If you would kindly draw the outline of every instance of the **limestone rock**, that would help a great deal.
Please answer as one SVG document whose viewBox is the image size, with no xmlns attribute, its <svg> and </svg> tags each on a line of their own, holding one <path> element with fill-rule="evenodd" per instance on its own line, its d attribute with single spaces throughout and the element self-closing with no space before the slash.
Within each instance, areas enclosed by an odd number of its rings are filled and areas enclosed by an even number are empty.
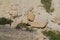
<svg viewBox="0 0 60 40">
<path fill-rule="evenodd" d="M 53 16 L 54 22 L 56 23 L 60 23 L 60 13 L 59 9 L 60 11 L 60 7 L 57 11 L 56 9 L 55 11 L 52 16 Z"/>
<path fill-rule="evenodd" d="M 12 21 L 14 21 L 11 25 L 12 28 L 15 28 L 18 24 L 22 22 L 23 23 L 28 23 L 26 16 L 22 16 L 22 17 L 17 18 Z"/>
<path fill-rule="evenodd" d="M 27 15 L 27 19 L 30 21 L 34 21 L 35 16 L 33 12 L 29 12 Z"/>
<path fill-rule="evenodd" d="M 11 28 L 15 28 L 16 27 L 18 23 L 14 22 L 11 24 Z"/>
<path fill-rule="evenodd" d="M 17 24 L 21 23 L 22 19 L 22 17 L 18 18 L 17 18 L 12 21 L 15 21 L 11 24 L 11 28 L 15 28 L 17 25 Z"/>
<path fill-rule="evenodd" d="M 45 13 L 40 14 L 40 15 L 36 13 L 35 17 L 34 22 L 29 22 L 30 25 L 36 27 L 44 27 L 47 23 L 48 21 L 47 20 L 49 19 L 49 15 Z M 44 16 L 44 17 L 43 18 L 43 16 Z"/>
<path fill-rule="evenodd" d="M 40 27 L 40 28 L 45 26 L 47 23 L 48 22 L 41 21 L 39 22 L 30 22 L 29 24 L 34 27 Z"/>
<path fill-rule="evenodd" d="M 48 29 L 56 31 L 60 31 L 60 25 L 59 25 L 56 23 L 50 21 L 47 26 Z"/>
<path fill-rule="evenodd" d="M 60 23 L 60 18 L 56 17 L 54 18 L 55 22 L 56 23 Z"/>
</svg>

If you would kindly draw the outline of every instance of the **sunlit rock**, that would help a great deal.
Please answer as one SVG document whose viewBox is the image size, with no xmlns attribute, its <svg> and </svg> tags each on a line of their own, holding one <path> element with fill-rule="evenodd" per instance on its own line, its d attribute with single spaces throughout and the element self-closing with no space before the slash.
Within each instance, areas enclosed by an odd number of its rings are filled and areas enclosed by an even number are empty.
<svg viewBox="0 0 60 40">
<path fill-rule="evenodd" d="M 40 28 L 45 26 L 47 23 L 48 22 L 42 21 L 38 22 L 34 22 L 28 23 L 33 27 Z"/>
<path fill-rule="evenodd" d="M 27 20 L 30 21 L 34 21 L 35 16 L 33 12 L 29 12 L 27 15 Z"/>
</svg>

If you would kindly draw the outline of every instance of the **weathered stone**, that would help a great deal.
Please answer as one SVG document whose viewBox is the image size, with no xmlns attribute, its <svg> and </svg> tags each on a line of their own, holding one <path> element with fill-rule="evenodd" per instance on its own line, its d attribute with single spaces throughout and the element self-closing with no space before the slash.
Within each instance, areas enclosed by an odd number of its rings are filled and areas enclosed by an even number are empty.
<svg viewBox="0 0 60 40">
<path fill-rule="evenodd" d="M 54 19 L 55 23 L 60 23 L 60 18 L 56 17 Z"/>
<path fill-rule="evenodd" d="M 14 22 L 11 24 L 11 28 L 15 28 L 16 27 L 18 23 L 16 22 Z"/>
<path fill-rule="evenodd" d="M 48 22 L 41 21 L 39 22 L 30 22 L 30 25 L 33 27 L 37 27 L 35 28 L 39 27 L 40 27 L 40 28 L 45 26 L 47 23 Z"/>
<path fill-rule="evenodd" d="M 50 21 L 47 26 L 48 29 L 56 31 L 60 31 L 60 26 L 56 23 Z"/>
<path fill-rule="evenodd" d="M 32 25 L 30 26 L 39 27 L 44 27 L 47 23 L 50 16 L 51 15 L 49 15 L 46 13 L 41 13 L 40 15 L 36 13 L 35 16 L 34 22 L 30 22 L 28 23 Z M 44 16 L 44 17 L 43 18 L 43 16 Z"/>
<path fill-rule="evenodd" d="M 33 12 L 29 12 L 27 15 L 27 19 L 30 21 L 34 21 L 35 16 Z"/>
<path fill-rule="evenodd" d="M 26 16 L 22 16 L 22 17 L 17 18 L 12 21 L 14 21 L 11 25 L 12 28 L 15 28 L 18 24 L 22 22 L 23 23 L 28 23 Z"/>
<path fill-rule="evenodd" d="M 59 9 L 60 11 L 60 7 L 57 11 L 56 9 L 55 11 L 52 16 L 53 16 L 54 22 L 56 23 L 60 23 L 60 13 Z"/>
<path fill-rule="evenodd" d="M 15 22 L 12 22 L 11 27 L 11 28 L 15 28 L 17 25 L 17 24 L 21 23 L 22 19 L 22 17 L 18 18 L 17 18 L 13 20 Z"/>
</svg>

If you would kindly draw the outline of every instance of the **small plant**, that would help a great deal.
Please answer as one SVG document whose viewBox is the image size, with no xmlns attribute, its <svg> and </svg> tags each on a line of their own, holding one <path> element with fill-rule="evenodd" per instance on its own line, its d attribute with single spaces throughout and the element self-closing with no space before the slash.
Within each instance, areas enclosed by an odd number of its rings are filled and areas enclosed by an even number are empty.
<svg viewBox="0 0 60 40">
<path fill-rule="evenodd" d="M 51 4 L 52 0 L 41 0 L 41 4 L 42 2 L 43 6 L 46 10 L 46 12 L 50 13 L 48 12 L 53 12 L 54 10 L 54 8 L 51 9 L 51 6 L 52 2 Z"/>
<path fill-rule="evenodd" d="M 12 22 L 14 21 L 7 19 L 3 17 L 1 18 L 0 19 L 0 25 L 10 24 L 11 26 L 11 22 Z"/>
<path fill-rule="evenodd" d="M 48 31 L 43 31 L 43 33 L 45 36 L 49 37 L 50 40 L 60 40 L 60 32 Z"/>
<path fill-rule="evenodd" d="M 32 30 L 34 29 L 27 27 L 31 25 L 27 23 L 19 23 L 15 29 L 18 29 L 19 30 L 23 28 L 26 28 L 26 30 L 32 32 L 30 31 L 34 31 Z"/>
</svg>

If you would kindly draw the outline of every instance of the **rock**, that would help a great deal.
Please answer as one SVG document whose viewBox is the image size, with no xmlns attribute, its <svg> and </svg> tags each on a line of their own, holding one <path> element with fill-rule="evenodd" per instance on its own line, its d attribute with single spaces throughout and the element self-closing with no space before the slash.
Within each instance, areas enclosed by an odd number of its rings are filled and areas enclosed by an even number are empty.
<svg viewBox="0 0 60 40">
<path fill-rule="evenodd" d="M 50 18 L 48 16 L 50 15 L 47 14 L 42 13 L 44 14 L 41 13 L 40 15 L 39 15 L 36 13 L 35 17 L 34 22 L 29 22 L 30 25 L 34 27 L 44 27 L 47 23 L 49 21 L 46 21 Z M 44 17 L 43 18 L 43 16 L 44 16 Z"/>
<path fill-rule="evenodd" d="M 14 21 L 11 26 L 13 28 L 15 28 L 18 24 L 22 22 L 23 23 L 28 23 L 27 18 L 26 16 L 22 16 L 22 17 L 17 18 L 12 21 Z"/>
<path fill-rule="evenodd" d="M 60 18 L 59 17 L 55 17 L 54 20 L 55 23 L 60 23 Z"/>
<path fill-rule="evenodd" d="M 27 16 L 23 16 L 22 18 L 23 22 L 22 20 L 23 23 L 28 23 Z"/>
<path fill-rule="evenodd" d="M 16 27 L 18 23 L 16 22 L 14 22 L 11 24 L 11 28 L 15 28 Z"/>
<path fill-rule="evenodd" d="M 27 15 L 27 19 L 30 21 L 34 21 L 35 16 L 33 12 L 29 12 Z"/>
<path fill-rule="evenodd" d="M 36 28 L 40 27 L 38 28 L 44 27 L 47 23 L 48 22 L 41 21 L 39 22 L 30 22 L 29 24 L 33 27 L 38 27 Z"/>
<path fill-rule="evenodd" d="M 50 21 L 47 26 L 48 29 L 56 31 L 60 31 L 60 26 L 56 23 Z"/>
<path fill-rule="evenodd" d="M 52 14 L 54 15 L 52 15 L 55 23 L 60 23 L 60 13 L 59 8 L 57 12 L 57 10 Z"/>
<path fill-rule="evenodd" d="M 17 18 L 13 20 L 15 22 L 12 22 L 11 27 L 11 28 L 15 28 L 17 25 L 17 24 L 21 23 L 22 19 L 22 17 L 18 17 L 20 18 Z"/>
</svg>

